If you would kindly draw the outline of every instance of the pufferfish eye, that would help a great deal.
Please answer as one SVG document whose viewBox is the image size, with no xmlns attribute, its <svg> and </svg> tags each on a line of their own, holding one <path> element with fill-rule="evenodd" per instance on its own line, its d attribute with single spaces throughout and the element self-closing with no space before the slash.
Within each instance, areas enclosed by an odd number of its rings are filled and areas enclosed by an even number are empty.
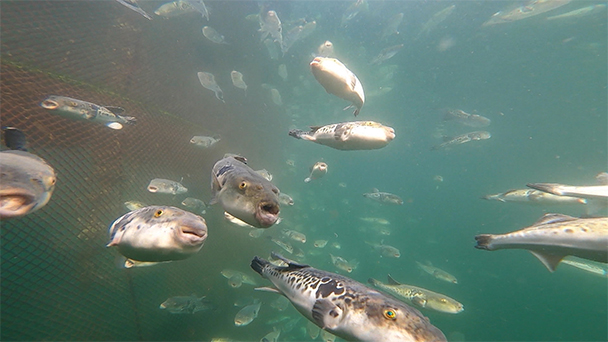
<svg viewBox="0 0 608 342">
<path fill-rule="evenodd" d="M 239 185 L 239 189 L 243 190 L 244 189 L 247 187 L 247 183 L 245 182 L 241 182 Z"/>
<path fill-rule="evenodd" d="M 396 312 L 394 310 L 390 309 L 385 309 L 383 313 L 384 317 L 388 319 L 395 320 L 396 318 Z"/>
<path fill-rule="evenodd" d="M 163 215 L 164 211 L 159 209 L 160 210 L 158 210 L 154 213 L 154 217 L 158 218 L 159 217 Z"/>
</svg>

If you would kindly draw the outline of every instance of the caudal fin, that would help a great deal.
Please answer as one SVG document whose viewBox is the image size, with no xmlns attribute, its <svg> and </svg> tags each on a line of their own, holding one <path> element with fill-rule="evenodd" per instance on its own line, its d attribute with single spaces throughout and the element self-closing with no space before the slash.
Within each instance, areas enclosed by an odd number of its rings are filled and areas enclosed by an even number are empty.
<svg viewBox="0 0 608 342">
<path fill-rule="evenodd" d="M 492 242 L 493 236 L 489 234 L 481 234 L 474 237 L 477 243 L 477 245 L 475 245 L 475 248 L 487 250 L 491 250 L 490 246 Z"/>
<path fill-rule="evenodd" d="M 301 130 L 295 129 L 293 129 L 289 131 L 288 135 L 293 137 L 297 139 L 301 139 L 301 138 L 303 131 Z"/>
<path fill-rule="evenodd" d="M 270 264 L 267 260 L 260 258 L 256 255 L 251 262 L 251 268 L 263 277 L 264 277 L 263 272 L 264 267 Z"/>
</svg>

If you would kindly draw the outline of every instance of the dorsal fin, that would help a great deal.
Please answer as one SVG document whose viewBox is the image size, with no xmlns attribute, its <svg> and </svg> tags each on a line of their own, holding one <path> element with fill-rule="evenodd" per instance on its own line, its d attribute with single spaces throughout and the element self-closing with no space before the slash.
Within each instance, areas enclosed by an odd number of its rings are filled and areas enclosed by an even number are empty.
<svg viewBox="0 0 608 342">
<path fill-rule="evenodd" d="M 324 126 L 309 126 L 311 130 L 310 133 L 314 133 L 315 132 L 322 127 Z"/>
<path fill-rule="evenodd" d="M 295 261 L 290 260 L 275 252 L 271 252 L 271 256 L 274 258 L 281 260 L 288 264 L 289 265 L 283 269 L 289 270 L 296 269 L 298 269 L 307 267 L 311 267 L 309 265 L 296 263 Z"/>
<path fill-rule="evenodd" d="M 560 222 L 566 222 L 575 220 L 578 218 L 567 215 L 554 213 L 548 213 L 544 215 L 531 226 L 533 227 L 537 227 L 549 224 Z"/>
<path fill-rule="evenodd" d="M 107 109 L 113 113 L 119 115 L 125 112 L 125 109 L 121 107 L 113 106 L 102 106 Z"/>
<path fill-rule="evenodd" d="M 389 286 L 390 285 L 402 285 L 394 279 L 390 274 L 387 274 L 387 278 Z"/>
</svg>

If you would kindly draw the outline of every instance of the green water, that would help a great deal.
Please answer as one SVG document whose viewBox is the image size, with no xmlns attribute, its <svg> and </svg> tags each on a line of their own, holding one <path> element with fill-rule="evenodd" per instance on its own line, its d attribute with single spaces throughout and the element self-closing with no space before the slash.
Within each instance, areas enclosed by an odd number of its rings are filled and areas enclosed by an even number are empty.
<svg viewBox="0 0 608 342">
<path fill-rule="evenodd" d="M 295 199 L 294 207 L 281 207 L 283 222 L 268 229 L 265 236 L 279 236 L 282 228 L 299 230 L 307 235 L 307 243 L 291 242 L 307 255 L 302 261 L 320 269 L 346 274 L 333 266 L 328 253 L 359 261 L 359 267 L 347 276 L 364 283 L 371 277 L 384 281 L 388 272 L 397 280 L 445 294 L 463 303 L 466 310 L 456 315 L 422 311 L 451 340 L 484 341 L 608 341 L 608 280 L 562 265 L 552 274 L 528 252 L 521 250 L 488 252 L 474 249 L 474 236 L 481 233 L 503 233 L 529 226 L 547 211 L 582 216 L 582 206 L 540 207 L 485 201 L 480 196 L 524 187 L 530 182 L 555 182 L 592 185 L 596 174 L 607 169 L 607 10 L 586 17 L 549 21 L 545 17 L 602 2 L 577 1 L 544 15 L 501 25 L 482 27 L 492 14 L 517 2 L 370 1 L 368 7 L 342 27 L 339 22 L 350 1 L 286 1 L 265 3 L 267 10 L 275 10 L 285 25 L 300 18 L 317 21 L 316 30 L 307 38 L 297 41 L 285 56 L 273 61 L 259 39 L 258 24 L 244 18 L 260 11 L 257 2 L 209 1 L 210 22 L 193 13 L 166 20 L 151 14 L 163 2 L 141 1 L 141 7 L 155 18 L 151 22 L 113 1 L 93 5 L 142 30 L 144 38 L 131 47 L 164 68 L 149 71 L 166 96 L 153 105 L 205 128 L 206 135 L 221 134 L 221 143 L 201 153 L 200 169 L 192 170 L 175 165 L 173 178 L 183 177 L 192 197 L 210 200 L 209 179 L 211 167 L 227 151 L 246 156 L 252 169 L 268 169 L 274 176 L 273 183 Z M 92 273 L 96 263 L 112 264 L 117 252 L 103 248 L 105 236 L 95 236 L 97 248 L 75 259 L 56 257 L 68 253 L 78 241 L 73 236 L 61 237 L 60 218 L 49 230 L 36 233 L 53 235 L 44 253 L 62 265 L 45 265 L 48 273 L 33 275 L 52 284 L 53 291 L 34 292 L 36 280 L 23 289 L 12 283 L 10 293 L 31 293 L 28 310 L 40 313 L 24 319 L 22 330 L 10 326 L 4 339 L 89 340 L 208 340 L 221 336 L 236 341 L 257 341 L 274 328 L 265 322 L 283 315 L 290 317 L 277 327 L 302 316 L 290 305 L 283 313 L 269 307 L 276 294 L 255 291 L 249 284 L 233 290 L 219 272 L 224 268 L 237 269 L 255 277 L 261 286 L 271 285 L 248 267 L 254 254 L 266 258 L 272 250 L 290 256 L 264 236 L 254 240 L 246 230 L 225 222 L 219 205 L 205 213 L 210 235 L 202 250 L 189 260 L 127 271 L 113 266 L 106 275 L 72 275 L 76 278 L 52 279 L 53 269 L 76 263 Z M 358 119 L 377 121 L 394 128 L 397 136 L 386 148 L 373 151 L 339 151 L 287 136 L 289 129 L 354 120 L 350 112 L 341 110 L 347 103 L 326 93 L 313 77 L 308 65 L 319 44 L 332 40 L 338 57 L 359 77 L 367 94 L 379 87 L 392 87 L 387 94 L 368 98 Z M 456 135 L 479 129 L 442 123 L 445 108 L 456 108 L 490 117 L 492 138 L 433 152 L 429 148 L 442 142 L 440 135 Z M 213 301 L 217 309 L 192 315 L 172 315 L 157 308 L 167 297 L 196 293 Z M 263 301 L 259 316 L 246 327 L 234 327 L 235 300 L 250 295 Z M 68 297 L 87 298 L 83 310 L 105 318 L 119 311 L 130 318 L 124 322 L 99 320 L 71 328 L 71 319 L 78 320 L 78 308 Z M 403 197 L 403 206 L 383 206 L 362 197 L 374 187 Z M 429 261 L 459 278 L 456 285 L 438 280 L 416 268 L 416 261 Z M 224 92 L 225 104 L 197 82 L 196 71 L 212 72 Z M 454 12 L 428 34 L 415 39 L 423 24 L 435 13 L 455 3 Z M 153 198 L 154 204 L 178 205 L 184 197 L 122 192 L 124 199 Z M 392 14 L 405 13 L 399 34 L 380 40 L 384 23 Z M 73 318 L 53 320 L 57 332 L 47 333 L 30 328 L 64 309 L 71 311 Z M 396 56 L 376 67 L 368 63 L 383 48 L 401 43 L 405 46 Z M 309 341 L 304 329 L 308 321 L 302 317 L 291 331 L 282 333 L 279 341 Z M 400 259 L 383 258 L 364 241 L 387 243 L 400 249 Z M 310 166 L 322 159 L 330 167 L 327 176 L 304 184 Z M 391 235 L 380 235 L 361 217 L 379 217 L 390 221 Z M 224 35 L 229 45 L 211 44 L 199 31 L 208 24 Z M 35 247 L 4 242 L 3 253 L 35 255 Z M 246 95 L 230 83 L 230 70 L 241 71 L 249 88 Z M 3 315 L 17 316 L 26 309 L 9 305 L 18 299 L 3 297 Z M 283 106 L 275 106 L 263 84 L 269 84 L 281 91 Z M 384 66 L 395 65 L 393 77 L 381 84 L 378 72 Z M 29 269 L 14 263 L 3 275 L 21 277 Z M 64 186 L 81 186 L 76 173 L 62 179 Z M 286 64 L 289 77 L 284 82 L 276 72 L 279 64 Z M 107 226 L 125 211 L 107 212 Z M 311 246 L 316 239 L 330 240 L 323 250 Z M 18 221 L 10 221 L 10 229 L 29 229 Z M 54 216 L 53 198 L 43 215 Z M 117 293 L 115 300 L 102 299 L 101 293 Z M 84 334 L 87 325 L 100 333 Z M 17 233 L 3 231 L 4 241 Z M 117 197 L 116 209 L 124 202 Z"/>
</svg>

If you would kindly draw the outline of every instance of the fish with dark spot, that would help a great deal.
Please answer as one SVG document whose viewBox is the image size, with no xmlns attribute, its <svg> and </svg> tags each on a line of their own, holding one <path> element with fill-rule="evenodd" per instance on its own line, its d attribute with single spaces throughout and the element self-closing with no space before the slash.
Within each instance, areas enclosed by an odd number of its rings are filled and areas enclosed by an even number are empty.
<svg viewBox="0 0 608 342">
<path fill-rule="evenodd" d="M 486 131 L 476 131 L 472 132 L 453 137 L 444 137 L 444 142 L 441 144 L 433 146 L 430 150 L 436 150 L 441 149 L 448 148 L 459 145 L 469 142 L 474 141 L 486 140 L 491 138 L 491 134 Z"/>
<path fill-rule="evenodd" d="M 260 289 L 279 293 L 286 296 L 303 316 L 324 330 L 347 340 L 395 342 L 417 341 L 446 341 L 444 334 L 416 309 L 349 278 L 336 274 L 313 268 L 307 265 L 298 264 L 273 253 L 273 257 L 281 258 L 288 266 L 280 267 L 256 256 L 250 266 L 263 277 L 269 280 L 275 285 L 277 289 L 265 288 Z M 294 279 L 293 283 L 288 281 Z"/>
</svg>

